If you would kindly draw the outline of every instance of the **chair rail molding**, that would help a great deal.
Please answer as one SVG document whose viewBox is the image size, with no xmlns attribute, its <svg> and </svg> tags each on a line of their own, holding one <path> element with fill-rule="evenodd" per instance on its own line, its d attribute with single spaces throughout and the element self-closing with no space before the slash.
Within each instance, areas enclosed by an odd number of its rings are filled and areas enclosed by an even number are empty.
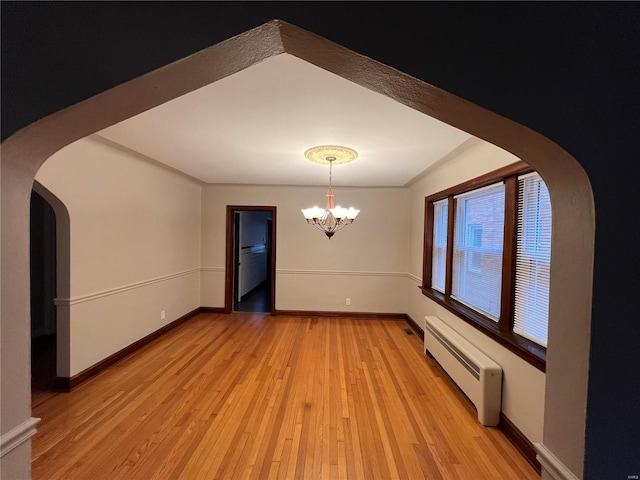
<svg viewBox="0 0 640 480">
<path fill-rule="evenodd" d="M 1 458 L 31 438 L 37 432 L 36 425 L 40 422 L 40 418 L 31 417 L 0 437 L 0 458 Z"/>
<path fill-rule="evenodd" d="M 146 280 L 117 287 L 72 298 L 58 298 L 54 299 L 54 303 L 58 306 L 69 306 L 90 301 L 109 296 L 119 294 L 131 290 L 170 280 L 181 277 L 197 273 L 198 273 L 202 270 L 200 267 L 161 276 Z"/>
<path fill-rule="evenodd" d="M 543 470 L 549 474 L 553 480 L 579 480 L 547 447 L 541 443 L 535 443 L 534 446 L 537 452 L 537 459 L 539 460 Z"/>
<path fill-rule="evenodd" d="M 388 272 L 366 271 L 351 271 L 329 270 L 309 270 L 287 269 L 276 269 L 276 274 L 285 275 L 329 275 L 336 276 L 340 275 L 349 276 L 373 276 L 396 277 L 407 277 L 407 272 Z"/>
</svg>

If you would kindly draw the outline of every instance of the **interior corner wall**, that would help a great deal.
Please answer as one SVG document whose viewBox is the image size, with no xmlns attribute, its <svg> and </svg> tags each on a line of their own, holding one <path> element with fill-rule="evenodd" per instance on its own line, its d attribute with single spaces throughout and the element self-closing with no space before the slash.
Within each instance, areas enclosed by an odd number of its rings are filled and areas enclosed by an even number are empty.
<svg viewBox="0 0 640 480">
<path fill-rule="evenodd" d="M 67 146 L 48 159 L 37 172 L 36 180 L 60 199 L 68 209 L 70 220 L 70 298 L 56 298 L 58 308 L 68 308 L 70 319 L 70 371 L 57 371 L 59 377 L 73 376 L 187 313 L 200 306 L 200 288 L 201 188 L 200 184 L 129 153 L 91 138 L 85 138 Z"/>
<path fill-rule="evenodd" d="M 426 315 L 436 315 L 500 365 L 503 369 L 502 413 L 533 443 L 542 441 L 544 417 L 545 374 L 435 302 L 424 296 L 417 287 L 421 285 L 423 254 L 424 228 L 424 198 L 428 196 L 514 162 L 521 160 L 500 148 L 485 142 L 478 141 L 435 169 L 410 186 L 411 217 L 409 273 L 408 286 L 408 314 L 422 327 Z"/>
<path fill-rule="evenodd" d="M 219 307 L 224 306 L 225 247 L 226 205 L 278 207 L 274 226 L 276 233 L 276 310 L 287 310 L 400 313 L 406 312 L 406 295 L 405 286 L 407 261 L 408 201 L 408 190 L 401 188 L 361 188 L 335 187 L 336 202 L 346 207 L 353 206 L 361 211 L 355 222 L 329 239 L 323 233 L 305 222 L 300 209 L 325 203 L 326 187 L 209 185 L 202 190 L 202 306 Z M 351 306 L 346 305 L 346 298 L 351 298 Z"/>
</svg>

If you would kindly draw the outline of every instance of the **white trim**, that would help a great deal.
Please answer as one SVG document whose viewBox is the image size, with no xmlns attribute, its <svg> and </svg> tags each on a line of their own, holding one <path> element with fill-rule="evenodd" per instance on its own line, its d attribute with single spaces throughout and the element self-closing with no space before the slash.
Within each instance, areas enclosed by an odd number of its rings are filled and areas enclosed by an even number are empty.
<svg viewBox="0 0 640 480">
<path fill-rule="evenodd" d="M 11 451 L 18 447 L 32 437 L 37 432 L 36 425 L 40 422 L 40 418 L 29 417 L 30 418 L 14 428 L 0 437 L 0 458 L 3 457 Z"/>
<path fill-rule="evenodd" d="M 167 275 L 127 285 L 85 295 L 73 298 L 55 298 L 54 303 L 58 306 L 69 306 L 94 300 L 100 298 L 125 292 L 130 290 L 147 286 L 157 283 L 200 272 L 201 268 L 192 269 Z"/>
<path fill-rule="evenodd" d="M 553 480 L 579 480 L 552 452 L 548 450 L 546 446 L 541 443 L 535 443 L 534 446 L 537 452 L 537 456 L 536 457 L 545 471 L 550 474 Z"/>
<path fill-rule="evenodd" d="M 414 281 L 420 285 L 422 285 L 422 279 L 419 277 L 410 273 L 407 273 L 406 275 L 409 279 Z"/>
<path fill-rule="evenodd" d="M 56 298 L 54 302 L 56 306 L 70 306 L 125 292 L 130 290 L 147 286 L 157 283 L 200 272 L 225 272 L 225 267 L 201 267 L 159 277 L 106 290 L 72 298 Z M 421 280 L 417 276 L 404 272 L 385 272 L 363 271 L 348 271 L 316 270 L 277 269 L 275 273 L 285 275 L 309 275 L 364 276 L 403 277 L 407 277 L 421 284 Z"/>
<path fill-rule="evenodd" d="M 289 275 L 329 275 L 342 276 L 340 275 L 349 276 L 375 276 L 398 277 L 407 277 L 407 272 L 383 272 L 361 271 L 344 271 L 322 270 L 307 270 L 285 269 L 276 269 L 276 274 Z"/>
</svg>

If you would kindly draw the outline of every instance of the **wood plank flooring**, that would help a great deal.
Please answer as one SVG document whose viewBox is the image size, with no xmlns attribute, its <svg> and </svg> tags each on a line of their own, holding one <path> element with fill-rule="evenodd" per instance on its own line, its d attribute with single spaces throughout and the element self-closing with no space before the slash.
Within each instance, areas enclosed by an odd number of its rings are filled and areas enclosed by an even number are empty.
<svg viewBox="0 0 640 480">
<path fill-rule="evenodd" d="M 498 429 L 480 426 L 472 405 L 432 360 L 424 355 L 420 338 L 406 333 L 406 323 L 393 320 L 277 317 L 261 314 L 236 313 L 231 315 L 201 314 L 69 393 L 56 395 L 33 407 L 33 416 L 43 418 L 33 442 L 32 479 L 64 480 L 141 479 L 388 479 L 539 479 L 537 474 Z"/>
</svg>

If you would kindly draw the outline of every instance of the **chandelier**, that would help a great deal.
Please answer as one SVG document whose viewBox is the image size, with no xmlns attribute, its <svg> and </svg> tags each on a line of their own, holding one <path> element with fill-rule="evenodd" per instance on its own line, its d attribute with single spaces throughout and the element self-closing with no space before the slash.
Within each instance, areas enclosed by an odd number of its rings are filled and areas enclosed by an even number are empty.
<svg viewBox="0 0 640 480">
<path fill-rule="evenodd" d="M 334 205 L 334 194 L 332 188 L 332 166 L 335 164 L 342 164 L 351 162 L 357 158 L 357 152 L 351 148 L 339 146 L 319 146 L 308 149 L 305 153 L 305 157 L 313 162 L 321 164 L 329 164 L 329 186 L 326 196 L 326 205 L 324 209 L 316 206 L 302 210 L 303 215 L 308 223 L 323 231 L 329 239 L 339 230 L 352 223 L 360 211 L 351 207 L 349 209 Z"/>
</svg>

